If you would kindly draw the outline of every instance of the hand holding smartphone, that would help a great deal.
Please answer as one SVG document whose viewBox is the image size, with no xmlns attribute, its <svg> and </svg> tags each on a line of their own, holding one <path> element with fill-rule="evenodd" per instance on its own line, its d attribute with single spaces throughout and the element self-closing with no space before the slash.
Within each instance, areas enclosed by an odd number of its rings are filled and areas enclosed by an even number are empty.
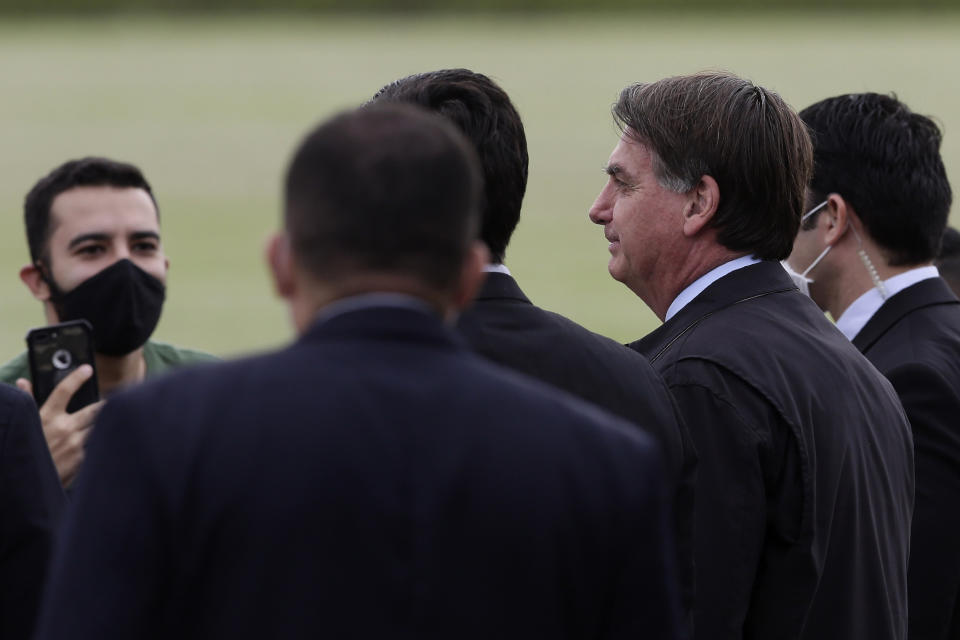
<svg viewBox="0 0 960 640">
<path fill-rule="evenodd" d="M 72 397 L 66 408 L 67 413 L 72 413 L 99 400 L 98 384 L 95 368 L 91 326 L 86 320 L 75 320 L 68 322 L 32 329 L 27 335 L 28 358 L 31 373 L 34 397 L 38 407 L 42 407 L 53 390 L 64 378 L 83 364 L 89 364 L 94 370 L 93 374 Z"/>
</svg>

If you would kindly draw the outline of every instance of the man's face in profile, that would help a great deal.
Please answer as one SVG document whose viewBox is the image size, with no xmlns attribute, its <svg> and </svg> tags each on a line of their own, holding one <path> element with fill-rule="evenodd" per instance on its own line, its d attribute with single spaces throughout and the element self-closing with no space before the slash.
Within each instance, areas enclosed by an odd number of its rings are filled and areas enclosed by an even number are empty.
<svg viewBox="0 0 960 640">
<path fill-rule="evenodd" d="M 108 186 L 81 186 L 62 192 L 52 202 L 50 216 L 51 231 L 47 246 L 45 265 L 50 270 L 52 278 L 62 291 L 68 292 L 84 281 L 120 260 L 127 258 L 141 269 L 165 284 L 169 264 L 162 247 L 156 208 L 148 193 L 140 188 L 119 188 Z"/>
<path fill-rule="evenodd" d="M 609 243 L 610 260 L 607 268 L 613 278 L 625 284 L 635 292 L 645 289 L 644 283 L 655 277 L 658 270 L 665 267 L 664 261 L 669 260 L 674 246 L 681 235 L 685 196 L 666 189 L 658 181 L 653 170 L 653 156 L 647 148 L 624 134 L 611 155 L 606 169 L 608 180 L 588 213 L 592 222 L 604 226 L 604 234 Z"/>
</svg>

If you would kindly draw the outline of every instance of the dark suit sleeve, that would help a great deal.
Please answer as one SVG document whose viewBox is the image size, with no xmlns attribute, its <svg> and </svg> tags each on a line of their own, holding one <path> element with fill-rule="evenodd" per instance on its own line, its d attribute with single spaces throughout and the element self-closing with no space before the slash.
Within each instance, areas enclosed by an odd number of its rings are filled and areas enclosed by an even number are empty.
<svg viewBox="0 0 960 640">
<path fill-rule="evenodd" d="M 697 462 L 695 448 L 688 428 L 674 396 L 661 380 L 661 385 L 673 411 L 672 420 L 665 423 L 672 426 L 675 432 L 673 453 L 674 459 L 667 463 L 668 493 L 668 513 L 672 511 L 672 516 L 677 562 L 677 570 L 684 623 L 687 628 L 692 628 L 692 614 L 695 595 L 695 570 L 693 562 L 693 520 L 694 514 L 696 470 Z"/>
<path fill-rule="evenodd" d="M 693 535 L 695 570 L 695 634 L 701 629 L 711 637 L 743 637 L 741 625 L 755 599 L 765 540 L 772 536 L 787 541 L 799 538 L 804 500 L 798 451 L 787 427 L 781 423 L 778 415 L 752 388 L 725 370 L 707 363 L 695 362 L 684 366 L 667 381 L 693 437 L 698 459 Z"/>
<path fill-rule="evenodd" d="M 37 638 L 151 638 L 160 631 L 146 623 L 154 615 L 163 569 L 169 559 L 160 541 L 169 528 L 161 514 L 165 507 L 157 489 L 158 469 L 144 436 L 150 429 L 144 418 L 118 399 L 107 404 L 99 416 L 90 439 L 87 454 L 56 550 Z"/>
<path fill-rule="evenodd" d="M 36 406 L 30 396 L 3 385 L 0 389 L 0 525 L 0 639 L 29 638 L 33 629 L 54 536 L 65 498 L 43 435 Z"/>
<path fill-rule="evenodd" d="M 604 638 L 630 640 L 641 638 L 660 640 L 689 637 L 682 630 L 674 557 L 675 553 L 662 466 L 658 452 L 649 448 L 644 457 L 637 456 L 629 467 L 629 473 L 622 474 L 631 494 L 631 504 L 624 511 L 626 519 L 618 529 L 621 536 L 621 561 L 616 562 L 620 572 L 610 616 L 610 627 Z"/>
<path fill-rule="evenodd" d="M 911 640 L 939 639 L 948 638 L 951 624 L 958 626 L 960 587 L 960 510 L 957 505 L 960 497 L 960 390 L 953 388 L 941 374 L 926 365 L 913 364 L 890 371 L 887 376 L 898 393 L 910 422 L 914 439 L 916 488 L 911 540 L 911 551 L 908 581 L 910 593 L 909 608 Z"/>
</svg>

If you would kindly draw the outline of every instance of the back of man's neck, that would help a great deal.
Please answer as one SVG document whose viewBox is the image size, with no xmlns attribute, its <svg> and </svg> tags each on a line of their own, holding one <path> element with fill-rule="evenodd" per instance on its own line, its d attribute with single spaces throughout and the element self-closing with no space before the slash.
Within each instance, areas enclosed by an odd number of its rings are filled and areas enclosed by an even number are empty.
<svg viewBox="0 0 960 640">
<path fill-rule="evenodd" d="M 383 277 L 368 280 L 360 278 L 342 282 L 340 286 L 333 287 L 317 286 L 310 288 L 304 288 L 301 294 L 289 300 L 294 325 L 298 333 L 303 333 L 313 324 L 318 315 L 326 308 L 348 299 L 366 296 L 402 296 L 417 300 L 433 310 L 442 317 L 448 317 L 454 310 L 448 297 L 443 293 L 414 279 L 398 276 L 393 278 Z"/>
</svg>

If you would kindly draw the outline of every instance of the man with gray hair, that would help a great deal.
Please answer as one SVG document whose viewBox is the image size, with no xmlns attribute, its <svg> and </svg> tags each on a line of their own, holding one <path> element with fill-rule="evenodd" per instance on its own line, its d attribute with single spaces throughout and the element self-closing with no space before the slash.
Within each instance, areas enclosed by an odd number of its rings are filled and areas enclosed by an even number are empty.
<svg viewBox="0 0 960 640">
<path fill-rule="evenodd" d="M 694 556 L 696 566 L 695 631 L 698 638 L 898 639 L 907 637 L 906 573 L 914 482 L 910 428 L 892 387 L 796 287 L 778 261 L 789 256 L 800 221 L 812 160 L 811 143 L 801 120 L 776 93 L 726 73 L 704 73 L 626 87 L 612 111 L 623 133 L 607 165 L 608 180 L 591 209 L 590 219 L 603 227 L 611 255 L 609 272 L 637 294 L 665 324 L 631 346 L 651 359 L 676 397 L 696 447 L 700 465 L 695 489 Z"/>
</svg>

